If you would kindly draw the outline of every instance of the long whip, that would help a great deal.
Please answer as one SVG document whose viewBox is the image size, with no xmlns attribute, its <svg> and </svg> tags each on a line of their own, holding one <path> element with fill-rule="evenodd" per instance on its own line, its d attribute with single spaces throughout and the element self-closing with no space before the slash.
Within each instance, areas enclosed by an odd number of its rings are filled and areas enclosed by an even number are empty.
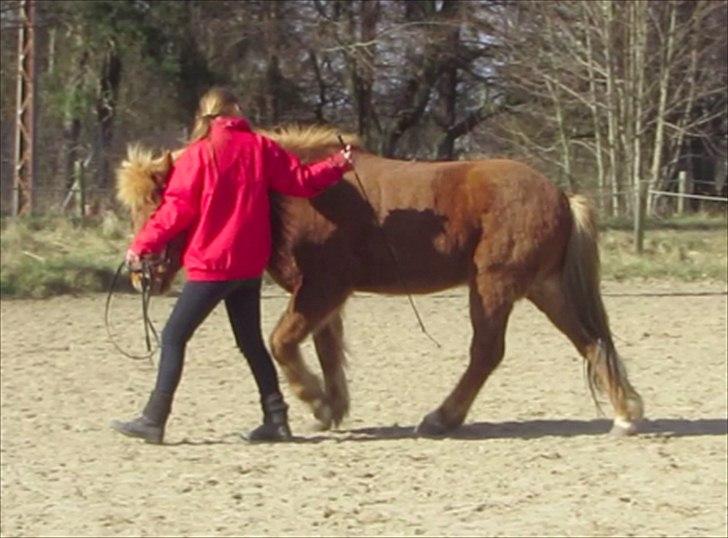
<svg viewBox="0 0 728 538">
<path fill-rule="evenodd" d="M 380 232 L 384 243 L 394 264 L 398 280 L 403 289 L 404 289 L 421 330 L 438 348 L 442 348 L 441 344 L 428 332 L 420 315 L 407 285 L 402 276 L 400 264 L 395 251 L 388 239 L 383 226 L 379 223 L 373 206 L 368 196 L 361 180 L 352 162 L 350 162 L 351 168 L 359 188 L 365 200 L 372 210 L 372 220 L 375 226 Z M 337 137 L 343 149 L 346 150 L 347 146 L 340 133 Z"/>
</svg>

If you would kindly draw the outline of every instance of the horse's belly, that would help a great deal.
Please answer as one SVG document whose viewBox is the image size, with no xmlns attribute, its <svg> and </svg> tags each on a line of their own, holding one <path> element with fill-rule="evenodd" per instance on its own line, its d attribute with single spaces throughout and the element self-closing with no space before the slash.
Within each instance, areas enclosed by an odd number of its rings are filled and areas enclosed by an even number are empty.
<svg viewBox="0 0 728 538">
<path fill-rule="evenodd" d="M 455 257 L 448 259 L 441 259 L 419 260 L 415 262 L 408 262 L 406 258 L 390 256 L 385 259 L 369 259 L 362 267 L 355 286 L 358 291 L 365 291 L 375 293 L 398 294 L 426 294 L 444 290 L 464 284 L 467 280 L 468 268 L 466 261 Z"/>
<path fill-rule="evenodd" d="M 432 281 L 427 282 L 423 281 L 407 281 L 403 284 L 399 282 L 377 283 L 366 283 L 356 287 L 356 291 L 366 292 L 379 294 L 396 295 L 414 294 L 418 295 L 435 293 L 466 284 L 465 278 L 457 280 L 453 279 L 448 281 L 440 281 L 436 282 Z"/>
</svg>

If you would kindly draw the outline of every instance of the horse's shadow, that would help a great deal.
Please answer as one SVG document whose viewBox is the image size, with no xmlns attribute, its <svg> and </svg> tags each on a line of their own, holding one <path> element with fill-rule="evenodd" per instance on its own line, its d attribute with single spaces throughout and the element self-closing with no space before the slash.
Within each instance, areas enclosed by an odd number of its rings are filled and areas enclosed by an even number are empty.
<svg viewBox="0 0 728 538">
<path fill-rule="evenodd" d="M 533 420 L 493 423 L 483 422 L 467 424 L 440 438 L 445 439 L 476 440 L 499 439 L 530 439 L 553 436 L 560 437 L 595 436 L 608 434 L 612 428 L 613 422 L 607 419 L 581 420 L 558 420 L 539 419 Z M 643 421 L 639 426 L 638 435 L 653 435 L 669 437 L 714 436 L 728 434 L 728 419 L 657 419 Z M 412 426 L 372 427 L 346 430 L 351 436 L 351 440 L 386 440 L 416 438 L 420 437 Z"/>
<path fill-rule="evenodd" d="M 540 419 L 533 420 L 493 423 L 483 422 L 467 424 L 444 436 L 435 439 L 481 440 L 496 439 L 533 439 L 545 437 L 562 437 L 599 436 L 608 434 L 612 426 L 612 422 L 606 419 L 582 420 L 557 420 Z M 643 435 L 666 437 L 682 437 L 719 436 L 728 434 L 728 419 L 665 419 L 645 420 L 640 424 L 638 436 Z M 350 442 L 383 441 L 422 438 L 415 430 L 414 426 L 395 426 L 388 426 L 337 430 L 329 434 L 320 434 L 308 436 L 295 435 L 291 443 L 296 444 L 315 444 L 323 442 Z M 169 446 L 188 446 L 238 444 L 247 442 L 237 434 L 229 434 L 217 439 L 193 439 L 185 438 L 179 441 L 165 444 Z"/>
</svg>

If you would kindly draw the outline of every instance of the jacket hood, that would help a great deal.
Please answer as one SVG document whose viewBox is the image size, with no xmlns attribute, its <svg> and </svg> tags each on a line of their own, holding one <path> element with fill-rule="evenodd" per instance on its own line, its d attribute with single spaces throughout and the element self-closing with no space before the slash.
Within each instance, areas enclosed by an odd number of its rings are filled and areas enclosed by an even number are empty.
<svg viewBox="0 0 728 538">
<path fill-rule="evenodd" d="M 246 131 L 251 131 L 250 125 L 246 119 L 242 117 L 236 116 L 219 116 L 213 120 L 212 125 L 214 127 L 218 127 Z"/>
</svg>

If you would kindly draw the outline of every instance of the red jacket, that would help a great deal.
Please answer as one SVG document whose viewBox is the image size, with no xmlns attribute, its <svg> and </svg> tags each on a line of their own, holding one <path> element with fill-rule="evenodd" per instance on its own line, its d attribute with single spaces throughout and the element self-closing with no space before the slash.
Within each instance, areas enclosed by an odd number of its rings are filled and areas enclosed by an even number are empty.
<svg viewBox="0 0 728 538">
<path fill-rule="evenodd" d="M 270 139 L 252 132 L 244 118 L 218 117 L 213 121 L 208 137 L 190 145 L 174 164 L 160 206 L 137 234 L 130 249 L 140 255 L 159 252 L 173 238 L 186 230 L 187 237 L 182 260 L 189 281 L 218 281 L 261 277 L 271 253 L 271 236 L 268 193 L 271 189 L 290 196 L 312 197 L 338 181 L 349 165 L 340 153 L 312 165 L 305 165 Z"/>
</svg>

